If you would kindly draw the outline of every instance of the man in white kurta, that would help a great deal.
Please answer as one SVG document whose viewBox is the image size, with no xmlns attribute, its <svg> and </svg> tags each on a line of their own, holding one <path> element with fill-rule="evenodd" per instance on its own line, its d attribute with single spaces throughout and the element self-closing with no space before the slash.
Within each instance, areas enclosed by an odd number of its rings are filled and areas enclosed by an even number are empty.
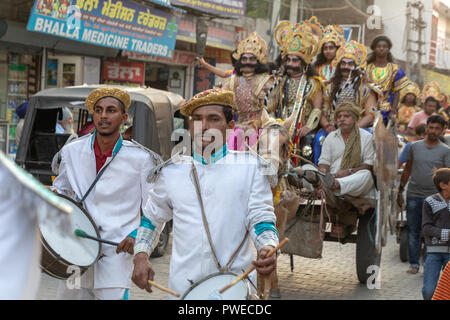
<svg viewBox="0 0 450 320">
<path fill-rule="evenodd" d="M 256 157 L 245 152 L 229 151 L 224 139 L 221 146 L 211 156 L 205 158 L 194 152 L 193 157 L 181 156 L 173 160 L 171 164 L 161 170 L 154 187 L 151 191 L 144 213 L 151 223 L 150 228 L 139 227 L 135 248 L 135 268 L 133 272 L 133 281 L 141 288 L 151 292 L 151 288 L 146 285 L 146 280 L 154 278 L 152 270 L 145 266 L 149 255 L 157 243 L 158 235 L 166 222 L 173 218 L 173 239 L 168 288 L 182 294 L 190 288 L 190 281 L 196 282 L 219 271 L 214 259 L 202 218 L 202 213 L 192 175 L 192 163 L 198 172 L 201 194 L 213 244 L 220 266 L 224 267 L 243 240 L 248 229 L 249 234 L 229 270 L 239 274 L 250 267 L 254 258 L 254 244 L 259 252 L 278 245 L 278 234 L 275 228 L 275 217 L 270 186 L 266 176 L 262 172 L 259 161 Z M 215 118 L 226 112 L 219 109 L 224 106 L 234 106 L 234 92 L 213 89 L 195 96 L 182 107 L 183 115 L 192 116 L 191 121 L 203 119 L 203 123 L 219 121 Z M 274 268 L 275 257 L 266 265 Z M 228 127 L 232 122 L 231 118 L 227 119 Z M 254 282 L 255 272 L 250 277 Z M 262 259 L 260 254 L 256 263 Z M 266 267 L 259 264 L 260 269 Z"/>
<path fill-rule="evenodd" d="M 357 170 L 357 168 L 353 168 L 349 171 L 350 175 L 336 179 L 341 187 L 334 192 L 337 196 L 348 195 L 354 197 L 366 197 L 373 198 L 375 195 L 374 185 L 371 171 L 367 169 Z M 321 155 L 319 159 L 319 165 L 321 164 L 330 166 L 330 173 L 334 175 L 340 170 L 341 163 L 345 148 L 345 143 L 340 130 L 336 130 L 328 135 L 324 141 Z M 359 128 L 361 140 L 361 163 L 369 166 L 373 166 L 375 157 L 372 134 L 361 128 Z"/>
<path fill-rule="evenodd" d="M 140 214 L 141 205 L 146 203 L 150 188 L 150 184 L 146 180 L 149 171 L 155 166 L 156 156 L 144 150 L 138 145 L 132 142 L 123 140 L 119 132 L 117 141 L 102 167 L 108 166 L 83 203 L 84 207 L 91 216 L 99 229 L 101 238 L 119 243 L 135 236 L 136 232 L 141 220 Z M 102 244 L 101 258 L 82 275 L 81 284 L 82 288 L 78 290 L 67 288 L 64 281 L 60 285 L 58 297 L 62 299 L 126 299 L 131 282 L 132 262 L 132 255 L 126 252 L 116 253 L 116 247 L 106 244 Z M 64 146 L 61 152 L 61 161 L 59 169 L 59 174 L 54 181 L 52 190 L 72 197 L 78 200 L 82 199 L 97 176 L 98 166 L 94 144 L 96 139 L 102 138 L 97 131 L 107 128 L 107 114 L 103 120 L 98 120 L 94 114 L 94 122 L 97 130 L 92 134 L 81 137 Z M 125 113 L 130 103 L 128 94 L 122 90 L 108 87 L 94 90 L 86 100 L 86 107 L 90 113 L 96 112 L 105 99 L 110 99 L 109 104 L 104 104 L 105 110 L 113 108 L 110 104 L 114 104 L 112 97 L 125 105 Z"/>
<path fill-rule="evenodd" d="M 335 117 L 338 129 L 328 135 L 324 141 L 322 148 L 322 152 L 318 162 L 320 171 L 324 173 L 329 173 L 334 176 L 334 185 L 330 187 L 335 196 L 348 196 L 356 198 L 375 198 L 375 193 L 374 184 L 372 176 L 372 168 L 374 163 L 375 157 L 374 145 L 372 135 L 365 130 L 358 127 L 357 122 L 359 114 L 358 106 L 351 103 L 344 103 L 337 106 L 335 113 Z"/>
</svg>

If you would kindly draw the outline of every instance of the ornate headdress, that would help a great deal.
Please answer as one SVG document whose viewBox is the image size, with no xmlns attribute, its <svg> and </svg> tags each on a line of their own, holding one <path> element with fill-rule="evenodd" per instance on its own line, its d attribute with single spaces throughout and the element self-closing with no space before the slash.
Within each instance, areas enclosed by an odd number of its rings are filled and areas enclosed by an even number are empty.
<svg viewBox="0 0 450 320">
<path fill-rule="evenodd" d="M 333 61 L 333 65 L 336 66 L 340 63 L 342 59 L 346 58 L 353 59 L 357 67 L 364 68 L 366 65 L 367 50 L 365 46 L 353 40 L 349 42 L 344 43 L 337 51 L 336 56 Z"/>
<path fill-rule="evenodd" d="M 117 99 L 122 102 L 124 106 L 125 112 L 127 112 L 129 107 L 131 103 L 131 99 L 129 93 L 126 91 L 118 88 L 112 87 L 101 87 L 92 91 L 88 96 L 85 101 L 85 105 L 87 110 L 88 110 L 89 114 L 93 114 L 95 105 L 100 99 L 108 97 L 113 97 Z"/>
<path fill-rule="evenodd" d="M 301 57 L 309 65 L 313 59 L 317 55 L 319 48 L 319 43 L 322 36 L 323 28 L 320 24 L 315 16 L 314 16 L 307 20 L 293 25 L 288 21 L 281 21 L 275 29 L 274 32 L 274 36 L 280 47 L 281 54 L 283 58 L 287 55 L 292 54 Z"/>
<path fill-rule="evenodd" d="M 412 93 L 415 97 L 419 99 L 420 97 L 420 89 L 418 85 L 414 82 L 410 81 L 408 81 L 408 83 L 400 92 L 400 101 L 402 101 L 405 96 L 410 93 Z"/>
<path fill-rule="evenodd" d="M 260 63 L 264 64 L 267 63 L 267 44 L 264 39 L 255 32 L 252 33 L 252 34 L 242 41 L 239 44 L 236 52 L 233 53 L 233 59 L 239 60 L 242 54 L 249 53 L 254 55 Z"/>
<path fill-rule="evenodd" d="M 234 92 L 216 88 L 198 93 L 180 107 L 180 112 L 185 116 L 191 116 L 194 110 L 202 106 L 211 105 L 217 105 L 228 106 L 235 110 L 235 97 Z"/>
<path fill-rule="evenodd" d="M 432 97 L 436 99 L 437 101 L 441 102 L 444 98 L 444 97 L 441 93 L 441 89 L 439 84 L 435 81 L 431 81 L 425 85 L 422 91 L 422 100 L 425 101 L 428 97 Z"/>
<path fill-rule="evenodd" d="M 318 51 L 321 51 L 324 44 L 329 42 L 333 42 L 338 47 L 342 45 L 345 41 L 344 35 L 344 31 L 342 27 L 338 25 L 327 25 L 324 29 L 320 43 L 319 42 L 319 47 Z"/>
</svg>

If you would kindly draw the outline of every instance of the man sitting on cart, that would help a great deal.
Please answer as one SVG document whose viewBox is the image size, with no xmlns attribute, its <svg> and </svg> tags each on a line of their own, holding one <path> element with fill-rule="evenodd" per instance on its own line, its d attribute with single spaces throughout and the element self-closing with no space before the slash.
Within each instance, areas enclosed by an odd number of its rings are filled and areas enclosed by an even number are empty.
<svg viewBox="0 0 450 320">
<path fill-rule="evenodd" d="M 375 152 L 373 143 L 372 134 L 363 129 L 359 128 L 357 124 L 360 112 L 358 107 L 352 103 L 344 103 L 337 106 L 335 113 L 335 117 L 338 129 L 327 136 L 324 141 L 321 155 L 318 162 L 318 169 L 321 173 L 326 175 L 322 185 L 325 192 L 327 207 L 335 209 L 343 209 L 342 203 L 342 199 L 349 201 L 351 205 L 357 208 L 361 213 L 370 208 L 374 207 L 375 190 L 372 175 L 372 169 L 375 157 Z M 317 175 L 304 172 L 304 177 L 315 186 L 319 186 L 319 181 Z M 313 169 L 311 165 L 305 165 L 302 169 L 307 170 Z M 373 201 L 366 201 L 370 199 Z"/>
</svg>

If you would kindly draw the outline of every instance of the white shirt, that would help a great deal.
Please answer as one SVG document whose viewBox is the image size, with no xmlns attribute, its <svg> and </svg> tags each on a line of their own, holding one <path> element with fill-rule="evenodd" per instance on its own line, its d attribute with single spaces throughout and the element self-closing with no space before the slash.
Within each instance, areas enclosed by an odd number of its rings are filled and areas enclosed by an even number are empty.
<svg viewBox="0 0 450 320">
<path fill-rule="evenodd" d="M 140 207 L 146 203 L 149 190 L 151 186 L 146 180 L 148 173 L 154 166 L 153 158 L 150 154 L 131 142 L 124 140 L 122 145 L 115 158 L 98 181 L 84 202 L 84 206 L 99 228 L 101 238 L 116 242 L 120 242 L 135 229 L 139 227 L 140 217 Z M 82 198 L 96 177 L 96 162 L 93 148 L 94 134 L 82 137 L 64 146 L 61 153 L 61 162 L 58 175 L 54 181 L 52 189 L 60 193 L 68 195 L 73 191 L 78 199 Z M 116 247 L 102 243 L 102 252 L 105 256 L 94 264 L 94 283 L 93 288 L 97 289 L 104 288 L 129 288 L 131 284 L 131 275 L 133 266 L 132 255 L 125 253 L 115 254 Z M 111 161 L 111 157 L 106 160 L 105 165 Z"/>
<path fill-rule="evenodd" d="M 215 264 L 202 220 L 202 215 L 193 179 L 191 175 L 191 166 L 193 161 L 198 173 L 200 186 L 206 215 L 214 247 L 221 266 L 225 266 L 242 241 L 247 230 L 251 230 L 256 225 L 261 222 L 275 223 L 276 219 L 273 206 L 271 189 L 267 178 L 260 172 L 257 158 L 247 153 L 230 151 L 224 157 L 211 164 L 205 165 L 186 156 L 181 156 L 181 162 L 172 164 L 162 170 L 160 176 L 150 194 L 144 213 L 158 231 L 166 221 L 173 219 L 173 240 L 169 279 L 169 288 L 181 294 L 185 293 L 190 286 L 189 280 L 196 282 L 211 274 L 219 272 Z M 231 267 L 232 271 L 240 274 L 251 266 L 251 261 L 255 259 L 253 247 L 249 236 Z"/>
<path fill-rule="evenodd" d="M 342 137 L 340 128 L 338 130 L 331 132 L 325 139 L 323 143 L 321 155 L 318 162 L 319 164 L 330 165 L 330 173 L 333 174 L 337 173 L 340 169 L 342 158 L 344 154 L 345 147 L 345 143 Z M 373 166 L 375 157 L 375 152 L 372 134 L 363 129 L 359 128 L 360 133 L 361 145 L 361 163 Z"/>
</svg>

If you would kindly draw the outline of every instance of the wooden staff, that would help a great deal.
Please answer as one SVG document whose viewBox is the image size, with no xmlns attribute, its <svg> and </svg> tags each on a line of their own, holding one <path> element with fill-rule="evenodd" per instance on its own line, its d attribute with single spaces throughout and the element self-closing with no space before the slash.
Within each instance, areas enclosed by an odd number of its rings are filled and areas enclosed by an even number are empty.
<svg viewBox="0 0 450 320">
<path fill-rule="evenodd" d="M 255 268 L 256 267 L 252 265 L 249 269 L 239 276 L 229 284 L 220 290 L 219 291 L 220 295 L 221 294 L 228 289 L 249 275 Z M 289 240 L 288 238 L 284 238 L 279 244 L 278 246 L 270 250 L 266 256 L 266 257 L 270 257 L 271 256 L 284 246 Z"/>
<path fill-rule="evenodd" d="M 180 294 L 177 293 L 172 290 L 162 286 L 151 280 L 148 280 L 148 283 L 153 286 L 161 290 L 173 295 L 177 297 L 180 297 Z"/>
</svg>

